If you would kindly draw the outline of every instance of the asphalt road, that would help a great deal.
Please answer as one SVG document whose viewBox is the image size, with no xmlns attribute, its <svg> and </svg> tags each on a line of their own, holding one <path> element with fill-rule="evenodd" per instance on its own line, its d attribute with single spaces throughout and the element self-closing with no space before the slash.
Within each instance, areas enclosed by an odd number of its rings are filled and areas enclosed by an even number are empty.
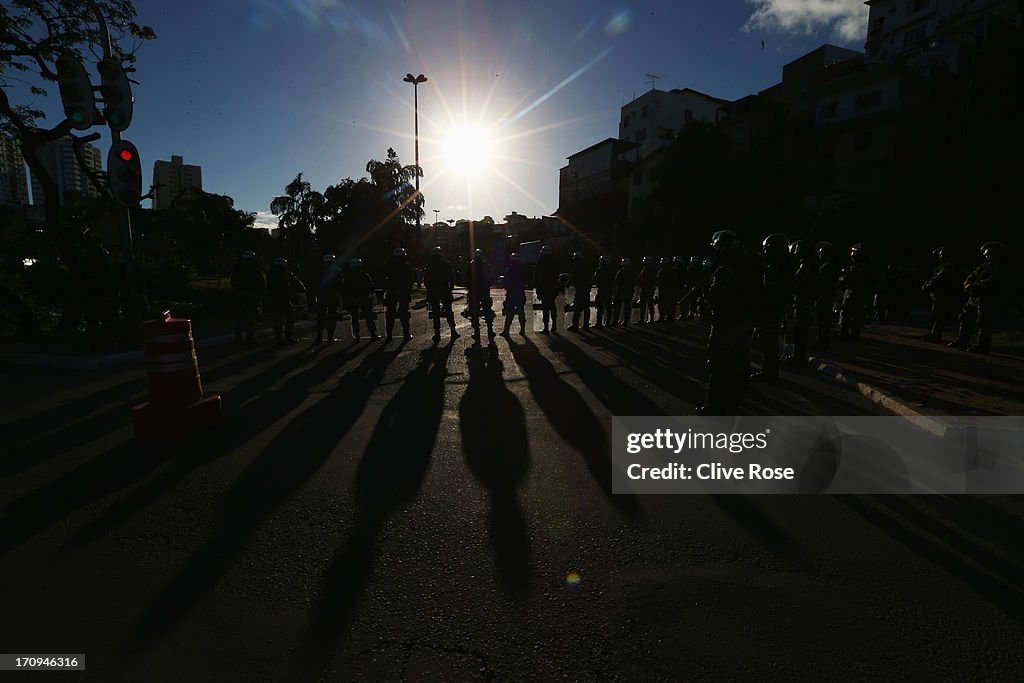
<svg viewBox="0 0 1024 683">
<path fill-rule="evenodd" d="M 472 346 L 466 321 L 459 318 L 462 339 L 434 347 L 424 311 L 414 313 L 414 340 L 353 344 L 342 326 L 337 344 L 214 348 L 200 357 L 206 390 L 223 395 L 225 424 L 174 445 L 134 440 L 129 407 L 146 397 L 142 369 L 75 373 L 3 367 L 0 376 L 12 391 L 3 399 L 0 512 L 0 653 L 85 653 L 90 680 L 677 680 L 694 678 L 839 677 L 1020 679 L 1024 671 L 1024 504 L 1019 497 L 861 496 L 623 496 L 610 493 L 611 415 L 687 415 L 703 397 L 703 326 L 692 322 L 544 337 L 533 331 Z M 799 371 L 772 386 L 753 386 L 745 410 L 766 415 L 879 415 L 876 404 L 809 371 Z"/>
</svg>

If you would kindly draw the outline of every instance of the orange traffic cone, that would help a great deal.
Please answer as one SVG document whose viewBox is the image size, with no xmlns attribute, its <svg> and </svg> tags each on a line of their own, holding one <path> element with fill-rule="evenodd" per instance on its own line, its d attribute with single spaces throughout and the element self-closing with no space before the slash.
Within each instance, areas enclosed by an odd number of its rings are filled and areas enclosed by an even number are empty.
<svg viewBox="0 0 1024 683">
<path fill-rule="evenodd" d="M 135 406 L 132 410 L 136 437 L 154 437 L 169 440 L 181 439 L 199 429 L 220 424 L 223 420 L 221 399 L 219 395 L 204 396 L 189 319 L 171 317 L 170 311 L 164 311 L 162 319 L 143 322 L 143 340 L 149 391 L 149 402 Z"/>
</svg>

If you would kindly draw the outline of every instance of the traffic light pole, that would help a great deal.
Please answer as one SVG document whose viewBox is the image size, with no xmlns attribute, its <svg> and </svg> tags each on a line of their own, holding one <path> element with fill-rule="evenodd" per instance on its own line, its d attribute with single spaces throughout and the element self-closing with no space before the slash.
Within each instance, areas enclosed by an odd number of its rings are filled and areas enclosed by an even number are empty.
<svg viewBox="0 0 1024 683">
<path fill-rule="evenodd" d="M 118 218 L 119 237 L 124 265 L 128 302 L 127 306 L 130 329 L 130 340 L 136 344 L 141 342 L 141 315 L 137 276 L 137 265 L 135 260 L 131 221 L 131 209 L 123 206 L 123 210 L 117 212 Z M 112 53 L 109 30 L 101 11 L 93 0 L 87 0 L 95 15 L 100 26 L 102 37 L 102 47 L 105 58 L 112 58 Z M 115 144 L 121 141 L 120 131 L 109 129 L 112 141 Z"/>
</svg>

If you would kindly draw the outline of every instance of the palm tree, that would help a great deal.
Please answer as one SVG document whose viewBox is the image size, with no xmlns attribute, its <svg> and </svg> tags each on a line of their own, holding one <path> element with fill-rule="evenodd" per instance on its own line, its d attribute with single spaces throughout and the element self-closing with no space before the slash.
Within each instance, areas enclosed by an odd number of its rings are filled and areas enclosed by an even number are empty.
<svg viewBox="0 0 1024 683">
<path fill-rule="evenodd" d="M 372 182 L 385 202 L 398 210 L 397 217 L 406 224 L 415 223 L 418 217 L 422 218 L 424 214 L 422 194 L 418 196 L 412 182 L 418 176 L 422 177 L 422 169 L 414 165 L 402 166 L 397 154 L 393 148 L 388 148 L 386 160 L 382 161 L 371 159 L 365 166 Z"/>
</svg>

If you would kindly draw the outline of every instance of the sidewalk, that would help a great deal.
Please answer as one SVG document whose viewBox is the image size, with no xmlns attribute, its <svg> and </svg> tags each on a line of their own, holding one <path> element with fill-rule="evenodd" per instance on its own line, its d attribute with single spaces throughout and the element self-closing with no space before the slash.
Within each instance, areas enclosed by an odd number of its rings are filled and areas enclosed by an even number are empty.
<svg viewBox="0 0 1024 683">
<path fill-rule="evenodd" d="M 821 372 L 849 385 L 866 396 L 900 414 L 913 415 L 1024 415 L 1024 358 L 1017 349 L 1000 350 L 995 343 L 993 353 L 986 355 L 974 354 L 919 340 L 927 330 L 923 327 L 884 323 L 869 323 L 857 341 L 838 342 L 834 337 L 830 350 L 812 357 L 812 366 Z M 947 331 L 946 342 L 955 336 Z"/>
</svg>

